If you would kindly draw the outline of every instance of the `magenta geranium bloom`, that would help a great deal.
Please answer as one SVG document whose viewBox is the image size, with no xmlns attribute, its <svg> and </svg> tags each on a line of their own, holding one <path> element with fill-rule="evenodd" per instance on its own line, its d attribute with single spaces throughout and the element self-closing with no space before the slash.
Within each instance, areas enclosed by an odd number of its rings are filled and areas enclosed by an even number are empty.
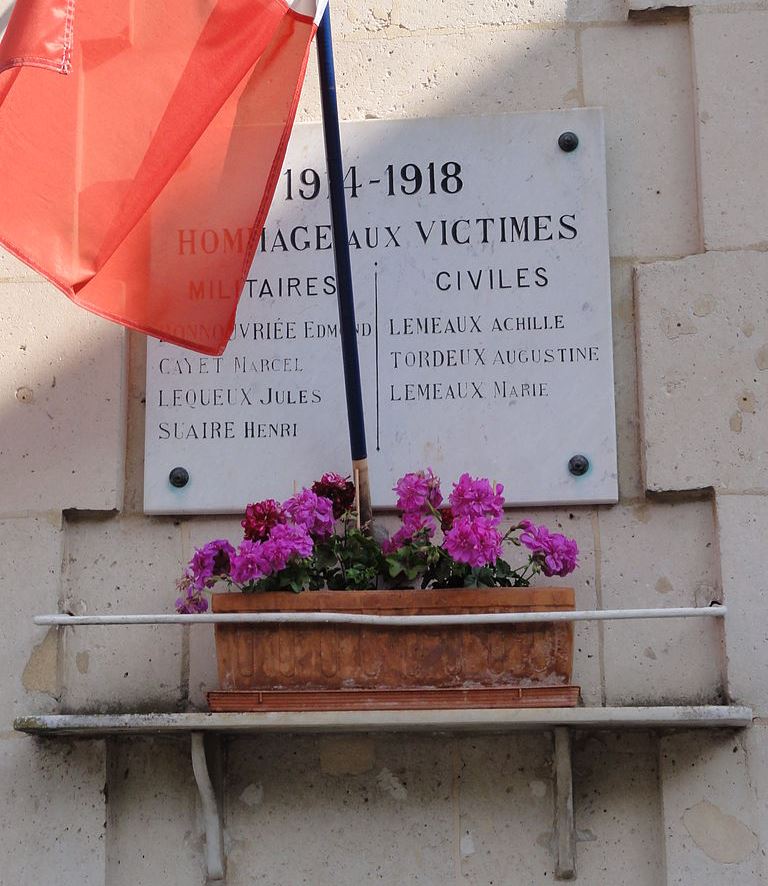
<svg viewBox="0 0 768 886">
<path fill-rule="evenodd" d="M 190 573 L 186 573 L 177 583 L 177 587 L 181 595 L 176 599 L 175 604 L 176 611 L 182 614 L 196 614 L 208 611 L 208 601 L 204 594 L 204 590 L 200 588 L 195 587 L 193 578 Z"/>
<path fill-rule="evenodd" d="M 217 577 L 229 575 L 231 558 L 235 553 L 233 546 L 226 540 L 217 539 L 209 542 L 201 548 L 196 549 L 189 566 L 189 570 L 194 587 L 200 589 L 213 586 Z"/>
<path fill-rule="evenodd" d="M 547 577 L 558 576 L 564 577 L 574 571 L 578 565 L 578 547 L 576 541 L 558 533 L 551 533 L 545 525 L 536 526 L 528 521 L 529 525 L 520 535 L 520 542 L 531 550 L 535 557 L 540 560 L 542 570 Z"/>
<path fill-rule="evenodd" d="M 439 480 L 430 467 L 425 471 L 411 472 L 406 474 L 397 481 L 394 490 L 398 494 L 397 507 L 405 513 L 418 512 L 423 512 L 429 509 L 428 506 L 438 509 L 443 500 Z"/>
<path fill-rule="evenodd" d="M 476 568 L 495 563 L 501 555 L 502 547 L 502 539 L 491 518 L 482 516 L 476 517 L 462 516 L 454 519 L 451 529 L 445 533 L 443 546 L 453 559 Z"/>
<path fill-rule="evenodd" d="M 259 541 L 252 541 L 245 539 L 240 545 L 236 553 L 232 558 L 230 577 L 236 584 L 246 584 L 258 580 L 264 576 L 262 548 L 264 543 Z"/>
<path fill-rule="evenodd" d="M 284 569 L 292 558 L 305 558 L 311 556 L 314 547 L 312 539 L 304 525 L 279 524 L 273 528 L 268 540 L 262 543 L 260 554 L 260 563 L 264 575 L 268 575 Z"/>
<path fill-rule="evenodd" d="M 465 472 L 454 485 L 449 500 L 452 511 L 454 517 L 484 517 L 492 520 L 495 525 L 499 523 L 503 514 L 504 501 L 503 494 L 503 485 L 497 483 L 494 488 L 486 478 L 474 478 Z"/>
<path fill-rule="evenodd" d="M 393 536 L 382 543 L 382 551 L 386 554 L 390 554 L 399 549 L 413 538 L 419 532 L 425 531 L 428 538 L 432 537 L 436 530 L 436 521 L 432 516 L 411 512 L 406 512 L 403 517 L 402 526 Z"/>
<path fill-rule="evenodd" d="M 324 539 L 332 536 L 335 521 L 333 503 L 330 499 L 318 495 L 310 489 L 304 488 L 283 504 L 283 509 L 294 524 L 303 526 L 313 538 Z"/>
</svg>

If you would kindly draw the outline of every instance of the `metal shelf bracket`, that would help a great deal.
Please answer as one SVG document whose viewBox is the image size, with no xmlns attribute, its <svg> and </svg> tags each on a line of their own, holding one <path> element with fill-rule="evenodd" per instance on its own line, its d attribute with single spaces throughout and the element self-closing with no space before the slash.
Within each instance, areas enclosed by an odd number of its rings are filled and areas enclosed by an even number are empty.
<svg viewBox="0 0 768 886">
<path fill-rule="evenodd" d="M 223 833 L 220 807 L 209 771 L 205 745 L 205 734 L 201 732 L 191 732 L 191 755 L 194 775 L 199 791 L 203 815 L 206 839 L 206 863 L 208 882 L 223 882 L 225 874 L 225 861 L 223 845 Z"/>
<path fill-rule="evenodd" d="M 555 832 L 555 877 L 559 880 L 571 880 L 576 878 L 576 840 L 574 818 L 572 765 L 571 758 L 571 731 L 565 727 L 556 727 L 554 731 L 554 758 Z"/>
</svg>

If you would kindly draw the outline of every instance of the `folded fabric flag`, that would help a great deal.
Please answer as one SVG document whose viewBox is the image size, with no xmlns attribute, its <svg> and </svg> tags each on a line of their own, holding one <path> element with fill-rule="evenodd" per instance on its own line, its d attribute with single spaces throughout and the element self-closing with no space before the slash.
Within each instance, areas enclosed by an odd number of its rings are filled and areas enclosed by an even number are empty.
<svg viewBox="0 0 768 886">
<path fill-rule="evenodd" d="M 279 176 L 304 76 L 310 44 L 326 0 L 18 0 L 0 47 L 0 167 L 5 175 L 0 191 L 0 244 L 48 278 L 77 304 L 119 323 L 207 354 L 220 354 L 231 336 L 237 304 Z"/>
</svg>

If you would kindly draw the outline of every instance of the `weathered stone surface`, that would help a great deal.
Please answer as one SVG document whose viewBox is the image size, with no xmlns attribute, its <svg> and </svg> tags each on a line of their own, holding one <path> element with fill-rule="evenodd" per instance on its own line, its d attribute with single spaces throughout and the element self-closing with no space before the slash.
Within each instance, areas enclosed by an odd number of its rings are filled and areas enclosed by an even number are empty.
<svg viewBox="0 0 768 886">
<path fill-rule="evenodd" d="M 746 7 L 752 9 L 766 5 L 766 0 L 696 0 L 695 5 L 688 0 L 629 0 L 629 11 L 660 10 L 674 8 L 690 8 L 692 14 L 696 14 L 703 10 L 710 12 L 718 12 L 717 7 L 722 7 L 723 11 L 730 12 L 738 11 L 738 7 Z"/>
<path fill-rule="evenodd" d="M 637 377 L 636 336 L 631 262 L 613 261 L 611 267 L 612 311 L 614 359 L 614 376 L 618 461 L 619 496 L 622 501 L 639 498 L 643 493 L 640 459 L 639 423 L 637 403 Z"/>
<path fill-rule="evenodd" d="M 509 2 L 505 0 L 492 0 L 488 2 L 466 2 L 462 0 L 442 0 L 438 4 L 410 3 L 399 5 L 392 16 L 393 25 L 412 30 L 426 30 L 438 28 L 456 29 L 470 27 L 572 21 L 605 21 L 626 19 L 627 12 L 625 0 L 533 0 L 527 3 Z"/>
<path fill-rule="evenodd" d="M 0 281 L 0 378 L 4 381 L 0 398 L 0 484 L 3 490 L 0 514 L 72 508 L 108 510 L 120 507 L 123 481 L 124 455 L 123 330 L 76 306 L 48 283 Z"/>
<path fill-rule="evenodd" d="M 205 883 L 204 850 L 204 830 L 199 808 L 198 792 L 193 777 L 188 737 L 171 742 L 143 739 L 112 742 L 110 749 L 107 784 L 109 795 L 107 825 L 109 836 L 106 864 L 106 886 L 187 886 Z"/>
<path fill-rule="evenodd" d="M 123 507 L 125 513 L 143 513 L 144 459 L 145 436 L 146 364 L 147 337 L 137 332 L 127 331 L 128 370 L 125 469 L 125 485 Z"/>
<path fill-rule="evenodd" d="M 593 516 L 587 507 L 562 509 L 530 509 L 508 512 L 502 527 L 503 533 L 509 525 L 514 525 L 524 518 L 530 519 L 536 524 L 546 524 L 552 532 L 558 532 L 575 539 L 579 548 L 579 568 L 566 578 L 538 576 L 534 583 L 539 586 L 569 586 L 575 589 L 575 609 L 599 609 L 597 590 Z M 599 705 L 602 701 L 602 691 L 598 624 L 593 622 L 580 622 L 574 625 L 574 657 L 573 684 L 580 686 L 583 703 Z M 512 565 L 522 565 L 526 558 L 526 551 L 509 545 L 504 551 Z M 504 492 L 510 499 L 514 499 L 514 489 L 509 489 Z"/>
<path fill-rule="evenodd" d="M 757 824 L 755 829 L 763 858 L 762 862 L 764 881 L 768 878 L 768 862 L 766 858 L 768 843 L 768 721 L 763 719 L 754 723 L 752 727 L 743 734 L 742 741 L 745 750 L 749 775 L 749 781 L 757 803 Z"/>
<path fill-rule="evenodd" d="M 514 880 L 521 883 L 547 883 L 553 880 L 555 860 L 551 845 L 554 809 L 552 778 L 552 740 L 549 734 L 507 735 L 503 739 L 481 736 L 458 740 L 459 766 L 457 782 L 459 817 L 458 836 L 462 883 L 473 884 L 510 881 L 509 872 L 514 871 Z"/>
<path fill-rule="evenodd" d="M 332 26 L 334 37 L 366 36 L 386 30 L 392 23 L 392 16 L 394 0 L 373 0 L 373 2 L 361 3 L 350 0 L 338 0 L 334 4 L 332 10 Z"/>
<path fill-rule="evenodd" d="M 15 716 L 29 713 L 48 712 L 54 710 L 59 689 L 56 630 L 35 626 L 32 621 L 34 615 L 57 612 L 62 553 L 60 517 L 46 516 L 0 520 L 0 586 L 3 601 L 0 622 L 0 647 L 3 651 L 3 675 L 0 681 L 0 731 L 9 730 Z"/>
<path fill-rule="evenodd" d="M 712 508 L 709 502 L 671 504 L 646 504 L 600 510 L 599 519 L 602 602 L 604 608 L 655 608 L 685 606 L 706 606 L 719 595 Z M 632 621 L 614 621 L 603 623 L 606 691 L 607 704 L 676 704 L 718 702 L 724 681 L 721 672 L 722 651 L 721 628 L 717 621 L 708 619 L 653 619 Z"/>
<path fill-rule="evenodd" d="M 734 700 L 753 706 L 759 716 L 768 716 L 768 585 L 763 554 L 768 534 L 768 497 L 720 495 L 716 500 L 716 508 L 724 600 L 728 608 L 725 624 L 727 675 L 729 693 Z"/>
<path fill-rule="evenodd" d="M 444 737 L 375 736 L 373 754 L 369 747 L 365 757 L 374 764 L 358 774 L 331 773 L 320 765 L 327 752 L 316 738 L 263 735 L 256 740 L 240 739 L 230 741 L 228 755 L 226 838 L 229 846 L 227 881 L 229 885 L 308 883 L 318 886 L 343 883 L 400 886 L 404 883 L 437 884 L 455 879 L 453 771 L 452 741 Z"/>
<path fill-rule="evenodd" d="M 588 28 L 581 34 L 584 104 L 605 107 L 608 177 L 609 230 L 612 256 L 669 256 L 699 251 L 694 155 L 694 136 L 691 112 L 692 94 L 689 36 L 685 22 L 662 25 L 639 25 L 629 28 Z"/>
<path fill-rule="evenodd" d="M 54 886 L 105 886 L 105 754 L 103 741 L 68 742 L 64 741 L 36 742 L 27 737 L 5 733 L 0 736 L 0 824 L 0 881 L 3 885 L 50 884 Z"/>
<path fill-rule="evenodd" d="M 763 859 L 757 834 L 758 819 L 743 742 L 742 735 L 699 735 L 694 739 L 690 733 L 665 737 L 661 742 L 661 778 L 667 883 L 683 886 L 696 883 L 715 883 L 719 886 L 757 886 L 763 882 Z"/>
<path fill-rule="evenodd" d="M 69 522 L 66 527 L 64 586 L 65 609 L 76 614 L 143 613 L 174 612 L 175 582 L 181 573 L 182 545 L 179 525 L 170 520 L 131 518 L 83 519 Z M 83 626 L 68 630 L 64 645 L 62 706 L 65 711 L 172 710 L 182 703 L 186 694 L 181 675 L 187 670 L 184 660 L 183 629 L 177 626 L 158 625 L 154 626 Z"/>
<path fill-rule="evenodd" d="M 577 836 L 577 874 L 580 881 L 591 884 L 607 883 L 631 886 L 658 886 L 663 880 L 662 832 L 658 783 L 658 741 L 657 736 L 639 733 L 581 735 L 573 744 L 574 796 L 575 825 Z"/>
<path fill-rule="evenodd" d="M 336 50 L 336 70 L 340 113 L 343 119 L 489 114 L 576 107 L 581 104 L 577 88 L 577 62 L 574 33 L 566 29 L 469 31 L 465 33 L 424 34 L 388 39 L 365 39 L 340 42 Z M 300 119 L 317 119 L 319 110 L 317 77 L 308 76 L 303 90 Z"/>
<path fill-rule="evenodd" d="M 691 28 L 697 90 L 697 119 L 701 189 L 701 203 L 704 239 L 707 250 L 768 244 L 768 214 L 764 211 L 768 198 L 768 155 L 765 150 L 765 94 L 768 87 L 768 58 L 764 50 L 768 41 L 768 11 L 747 10 L 724 15 L 694 14 Z"/>
<path fill-rule="evenodd" d="M 27 279 L 39 281 L 41 280 L 40 276 L 31 268 L 11 253 L 0 246 L 0 280 L 14 280 Z M 0 12 L 0 22 L 2 22 L 2 12 Z"/>
<path fill-rule="evenodd" d="M 695 489 L 709 486 L 730 491 L 768 489 L 768 459 L 765 442 L 768 437 L 768 314 L 766 310 L 765 280 L 768 275 L 768 253 L 736 252 L 693 256 L 679 261 L 637 266 L 635 289 L 639 342 L 639 366 L 642 443 L 646 489 L 655 491 Z"/>
</svg>

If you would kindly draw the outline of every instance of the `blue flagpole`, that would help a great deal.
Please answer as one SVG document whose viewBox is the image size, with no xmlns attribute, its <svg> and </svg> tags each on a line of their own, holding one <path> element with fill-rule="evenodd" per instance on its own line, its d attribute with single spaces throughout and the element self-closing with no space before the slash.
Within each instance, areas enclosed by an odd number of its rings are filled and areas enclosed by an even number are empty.
<svg viewBox="0 0 768 886">
<path fill-rule="evenodd" d="M 340 331 L 350 441 L 353 469 L 359 496 L 360 524 L 370 523 L 371 509 L 363 403 L 359 361 L 344 184 L 344 171 L 340 135 L 329 4 L 320 23 L 316 37 L 327 169 L 328 176 Z"/>
</svg>

